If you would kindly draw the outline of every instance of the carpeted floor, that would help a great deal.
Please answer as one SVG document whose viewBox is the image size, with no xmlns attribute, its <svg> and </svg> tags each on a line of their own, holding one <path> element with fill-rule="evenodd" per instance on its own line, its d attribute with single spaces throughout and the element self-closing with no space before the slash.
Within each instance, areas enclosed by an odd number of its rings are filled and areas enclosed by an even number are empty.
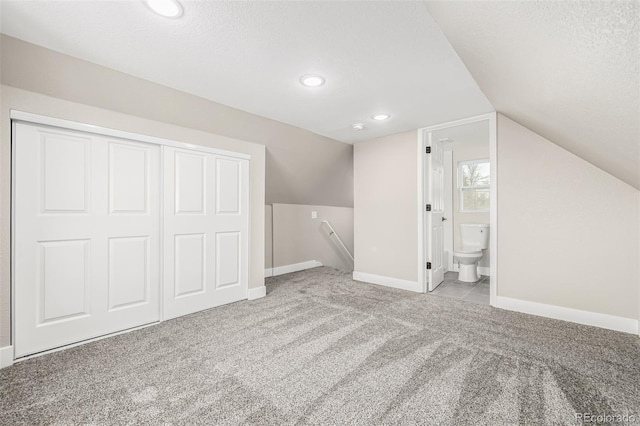
<svg viewBox="0 0 640 426">
<path fill-rule="evenodd" d="M 640 338 L 630 335 L 500 310 L 481 305 L 354 282 L 349 274 L 328 268 L 320 268 L 269 279 L 267 298 L 238 303 L 162 323 L 151 327 L 26 361 L 0 371 L 0 425 L 29 424 L 291 424 L 350 425 L 575 424 L 575 412 L 599 415 L 633 414 L 640 421 Z"/>
</svg>

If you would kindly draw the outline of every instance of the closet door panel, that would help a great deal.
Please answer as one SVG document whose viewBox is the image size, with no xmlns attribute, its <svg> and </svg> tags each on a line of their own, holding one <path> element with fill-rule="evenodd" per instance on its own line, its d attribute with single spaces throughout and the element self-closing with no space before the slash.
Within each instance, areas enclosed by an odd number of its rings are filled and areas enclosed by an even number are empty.
<svg viewBox="0 0 640 426">
<path fill-rule="evenodd" d="M 109 273 L 108 284 L 109 290 L 108 307 L 109 311 L 128 308 L 149 302 L 150 290 L 150 275 L 149 266 L 151 262 L 149 248 L 150 239 L 147 235 L 142 237 L 118 237 L 109 239 Z"/>
<path fill-rule="evenodd" d="M 14 127 L 15 172 L 14 193 L 14 231 L 15 355 L 19 357 L 85 340 L 159 320 L 159 147 L 47 126 L 16 123 Z"/>
<path fill-rule="evenodd" d="M 248 161 L 218 156 L 213 154 L 164 146 L 164 258 L 165 262 L 163 318 L 168 319 L 214 307 L 246 298 L 248 279 L 246 271 L 248 265 L 246 258 L 248 231 Z"/>
<path fill-rule="evenodd" d="M 241 232 L 218 232 L 216 235 L 216 280 L 215 285 L 216 289 L 240 284 L 241 270 L 240 272 L 241 262 Z"/>
<path fill-rule="evenodd" d="M 202 233 L 190 234 L 175 235 L 174 240 L 174 297 L 179 298 L 189 296 L 203 295 L 206 291 L 206 234 Z"/>
<path fill-rule="evenodd" d="M 91 149 L 91 138 L 53 130 L 39 132 L 38 137 L 39 141 L 32 141 L 40 146 L 35 148 L 38 152 L 40 159 L 39 164 L 40 178 L 37 185 L 41 198 L 41 214 L 87 214 L 89 206 L 90 169 Z"/>
<path fill-rule="evenodd" d="M 135 145 L 120 143 L 111 141 L 109 145 L 109 211 L 110 215 L 119 214 L 129 215 L 134 214 L 148 214 L 149 200 L 151 196 L 149 187 L 150 173 L 150 153 L 148 148 Z"/>
<path fill-rule="evenodd" d="M 36 291 L 37 295 L 38 315 L 36 326 L 44 325 L 61 320 L 70 320 L 91 315 L 90 298 L 90 240 L 79 240 L 39 242 L 39 257 L 37 263 L 39 264 L 38 281 Z"/>
<path fill-rule="evenodd" d="M 206 215 L 207 187 L 209 183 L 207 180 L 207 171 L 211 169 L 211 165 L 207 166 L 207 156 L 203 154 L 178 151 L 174 151 L 173 156 L 173 161 L 170 167 L 172 167 L 174 178 L 172 195 L 174 200 L 174 211 L 176 215 Z"/>
<path fill-rule="evenodd" d="M 216 215 L 241 215 L 242 189 L 242 160 L 236 160 L 226 159 L 220 158 L 216 158 L 216 168 L 217 172 L 216 181 Z"/>
<path fill-rule="evenodd" d="M 100 183 L 106 188 L 106 193 L 100 197 L 100 212 L 104 213 L 99 227 L 106 258 L 104 264 L 104 298 L 102 303 L 106 310 L 101 310 L 101 320 L 113 329 L 122 330 L 160 320 L 160 198 L 161 193 L 160 178 L 160 146 L 116 138 L 100 137 L 102 154 L 107 159 L 106 173 Z"/>
</svg>

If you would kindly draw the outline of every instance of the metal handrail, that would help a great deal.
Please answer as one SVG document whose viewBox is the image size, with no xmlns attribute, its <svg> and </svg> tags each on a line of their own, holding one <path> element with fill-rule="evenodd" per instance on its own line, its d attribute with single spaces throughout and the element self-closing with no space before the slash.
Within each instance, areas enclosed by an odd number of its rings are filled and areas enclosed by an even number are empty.
<svg viewBox="0 0 640 426">
<path fill-rule="evenodd" d="M 354 258 L 342 241 L 338 234 L 335 231 L 331 225 L 327 220 L 322 220 L 321 227 L 326 234 L 331 238 L 335 240 L 339 245 L 345 254 L 350 258 L 352 262 L 354 262 Z"/>
</svg>

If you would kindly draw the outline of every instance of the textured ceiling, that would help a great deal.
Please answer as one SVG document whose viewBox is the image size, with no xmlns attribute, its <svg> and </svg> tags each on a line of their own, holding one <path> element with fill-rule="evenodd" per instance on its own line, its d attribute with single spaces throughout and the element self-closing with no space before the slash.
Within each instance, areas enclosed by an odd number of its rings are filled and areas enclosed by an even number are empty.
<svg viewBox="0 0 640 426">
<path fill-rule="evenodd" d="M 2 1 L 2 32 L 17 38 L 227 105 L 306 129 L 331 138 L 350 143 L 492 111 L 492 107 L 421 2 L 251 2 L 183 1 L 184 17 L 176 20 L 163 18 L 151 13 L 142 1 Z M 307 73 L 319 73 L 327 78 L 326 86 L 314 89 L 301 87 L 299 77 Z M 375 122 L 369 117 L 375 112 L 387 112 L 393 116 L 387 122 Z M 354 132 L 350 126 L 356 122 L 365 123 L 365 131 Z"/>
<path fill-rule="evenodd" d="M 640 2 L 570 1 L 510 1 L 450 2 L 427 2 L 428 9 L 496 110 L 633 186 L 640 189 Z"/>
</svg>

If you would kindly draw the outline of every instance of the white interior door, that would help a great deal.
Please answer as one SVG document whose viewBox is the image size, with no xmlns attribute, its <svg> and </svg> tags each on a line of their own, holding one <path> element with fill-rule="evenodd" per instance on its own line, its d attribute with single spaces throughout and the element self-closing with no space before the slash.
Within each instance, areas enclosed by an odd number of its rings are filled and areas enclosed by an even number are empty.
<svg viewBox="0 0 640 426">
<path fill-rule="evenodd" d="M 163 319 L 168 319 L 240 300 L 246 299 L 248 286 L 248 235 L 249 177 L 248 160 L 239 159 L 201 152 L 164 146 L 164 294 Z"/>
<path fill-rule="evenodd" d="M 426 156 L 426 171 L 425 175 L 427 180 L 425 183 L 427 205 L 425 210 L 427 226 L 426 227 L 427 262 L 428 262 L 427 268 L 428 290 L 431 291 L 444 281 L 444 220 L 444 150 L 441 142 L 433 137 L 429 131 L 427 141 L 430 152 Z"/>
<path fill-rule="evenodd" d="M 14 231 L 15 355 L 19 357 L 152 322 L 159 321 L 159 212 L 159 146 L 30 124 L 16 123 L 14 127 Z"/>
<path fill-rule="evenodd" d="M 444 224 L 444 264 L 445 272 L 453 269 L 454 235 L 454 230 L 453 226 L 454 222 L 453 205 L 453 152 L 445 149 L 443 158 L 444 160 L 444 210 L 443 214 L 445 219 Z"/>
</svg>

